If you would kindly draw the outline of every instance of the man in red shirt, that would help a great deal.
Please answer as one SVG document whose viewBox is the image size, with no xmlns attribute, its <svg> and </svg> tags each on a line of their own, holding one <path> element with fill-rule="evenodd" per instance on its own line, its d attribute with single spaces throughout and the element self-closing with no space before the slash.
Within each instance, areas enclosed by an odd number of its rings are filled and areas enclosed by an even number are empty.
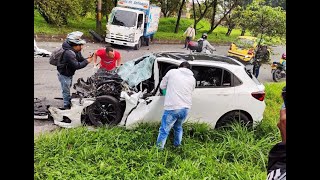
<svg viewBox="0 0 320 180">
<path fill-rule="evenodd" d="M 96 51 L 93 56 L 93 60 L 95 67 L 97 64 L 97 56 L 100 57 L 100 68 L 104 68 L 105 70 L 110 71 L 114 70 L 116 67 L 120 66 L 121 62 L 121 56 L 119 52 L 114 50 L 110 47 L 105 47 L 107 48 L 101 48 L 97 50 Z"/>
</svg>

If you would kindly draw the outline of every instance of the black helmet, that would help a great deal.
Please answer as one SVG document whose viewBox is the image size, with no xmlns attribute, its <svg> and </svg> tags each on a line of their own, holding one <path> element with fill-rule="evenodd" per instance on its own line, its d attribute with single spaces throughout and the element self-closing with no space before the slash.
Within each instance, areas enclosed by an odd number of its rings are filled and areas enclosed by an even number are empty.
<svg viewBox="0 0 320 180">
<path fill-rule="evenodd" d="M 203 39 L 207 39 L 207 35 L 208 37 L 207 33 L 203 33 L 202 36 Z"/>
</svg>

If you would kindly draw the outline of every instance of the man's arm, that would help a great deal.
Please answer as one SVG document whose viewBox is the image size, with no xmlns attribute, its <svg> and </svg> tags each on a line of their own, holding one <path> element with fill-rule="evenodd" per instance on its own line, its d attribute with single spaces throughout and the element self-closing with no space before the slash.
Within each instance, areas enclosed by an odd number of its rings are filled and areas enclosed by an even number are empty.
<svg viewBox="0 0 320 180">
<path fill-rule="evenodd" d="M 166 75 L 162 78 L 160 85 L 160 89 L 166 89 L 167 87 L 168 79 L 170 72 L 170 70 L 169 70 Z"/>
<path fill-rule="evenodd" d="M 209 47 L 212 51 L 216 51 L 216 49 L 208 42 L 210 41 L 206 41 L 207 43 L 206 42 L 207 47 Z"/>
<path fill-rule="evenodd" d="M 278 123 L 277 124 L 278 128 L 279 128 L 282 140 L 282 142 L 286 143 L 286 109 L 284 108 L 285 109 L 281 109 L 280 112 L 280 118 Z"/>
<path fill-rule="evenodd" d="M 68 65 L 69 65 L 74 69 L 80 69 L 86 67 L 88 63 L 90 63 L 92 60 L 92 58 L 84 59 L 83 61 L 79 62 L 76 58 L 75 53 L 73 56 L 72 52 L 70 52 L 66 51 L 65 53 L 65 57 L 63 58 L 66 58 L 68 63 Z"/>
<path fill-rule="evenodd" d="M 121 58 L 121 54 L 119 52 L 119 58 L 118 58 L 116 66 L 119 67 L 121 64 L 122 63 Z"/>
</svg>

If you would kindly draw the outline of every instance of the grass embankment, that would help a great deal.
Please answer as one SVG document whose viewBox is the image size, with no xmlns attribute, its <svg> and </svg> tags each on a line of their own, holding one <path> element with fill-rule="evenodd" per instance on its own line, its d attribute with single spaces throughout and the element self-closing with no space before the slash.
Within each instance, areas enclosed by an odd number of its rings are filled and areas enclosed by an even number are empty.
<svg viewBox="0 0 320 180">
<path fill-rule="evenodd" d="M 92 16 L 85 17 L 81 19 L 70 20 L 68 26 L 64 26 L 60 27 L 47 24 L 45 20 L 41 16 L 38 11 L 34 10 L 34 34 L 56 35 L 60 35 L 64 36 L 69 33 L 76 30 L 84 32 L 84 35 L 88 37 L 92 37 L 89 33 L 89 29 L 95 30 L 96 26 L 96 19 Z M 181 18 L 180 24 L 179 33 L 175 34 L 174 31 L 176 22 L 176 18 L 169 17 L 171 18 L 161 18 L 160 21 L 158 30 L 154 38 L 160 40 L 184 40 L 184 37 L 181 37 L 183 33 L 189 25 L 193 23 L 193 19 Z M 209 34 L 208 39 L 211 43 L 218 44 L 228 44 L 234 41 L 242 32 L 238 29 L 234 29 L 230 36 L 226 36 L 227 28 L 222 26 L 218 26 L 213 32 L 212 34 Z M 202 20 L 196 25 L 199 30 L 196 35 L 196 39 L 200 38 L 202 33 L 209 31 L 210 27 L 210 22 L 206 20 Z M 281 42 L 280 38 L 269 38 L 265 38 L 267 44 L 280 44 Z M 106 26 L 106 20 L 104 15 L 102 20 L 102 24 L 103 32 L 105 32 Z M 244 35 L 250 35 L 249 32 Z M 203 27 L 200 29 L 198 28 Z"/>
<path fill-rule="evenodd" d="M 188 124 L 184 124 L 183 144 L 181 149 L 175 149 L 172 144 L 172 137 L 168 138 L 164 151 L 158 151 L 154 145 L 157 138 L 159 125 L 148 125 L 144 124 L 133 130 L 127 130 L 119 127 L 107 128 L 100 128 L 96 131 L 90 131 L 85 127 L 70 129 L 61 129 L 49 134 L 41 135 L 35 139 L 34 158 L 34 179 L 84 179 L 88 180 L 93 179 L 221 179 L 236 180 L 243 179 L 266 180 L 266 173 L 267 155 L 272 146 L 280 140 L 279 132 L 276 126 L 279 116 L 279 110 L 282 104 L 282 100 L 280 95 L 281 89 L 285 86 L 285 82 L 265 84 L 266 88 L 266 108 L 263 121 L 253 131 L 249 131 L 242 127 L 235 125 L 233 131 L 221 131 L 209 129 L 206 125 L 202 124 L 192 125 Z"/>
</svg>

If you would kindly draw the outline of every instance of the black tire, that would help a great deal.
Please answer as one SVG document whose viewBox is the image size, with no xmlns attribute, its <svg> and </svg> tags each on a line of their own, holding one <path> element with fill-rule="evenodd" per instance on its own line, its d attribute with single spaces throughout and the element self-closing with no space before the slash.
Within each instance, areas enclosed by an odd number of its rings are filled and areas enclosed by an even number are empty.
<svg viewBox="0 0 320 180">
<path fill-rule="evenodd" d="M 217 122 L 215 126 L 215 128 L 228 128 L 231 124 L 235 122 L 239 122 L 243 125 L 248 127 L 249 128 L 253 127 L 253 122 L 243 113 L 239 111 L 232 111 L 222 116 Z"/>
<path fill-rule="evenodd" d="M 90 122 L 95 126 L 99 127 L 106 124 L 111 126 L 116 125 L 121 121 L 122 114 L 119 101 L 115 98 L 111 96 L 105 95 L 103 96 L 98 96 L 93 104 L 88 107 L 87 111 Z"/>
<path fill-rule="evenodd" d="M 281 70 L 279 69 L 277 69 L 273 71 L 272 75 L 273 79 L 275 82 L 279 82 L 281 78 Z"/>
<path fill-rule="evenodd" d="M 89 32 L 94 38 L 96 41 L 100 42 L 104 42 L 104 38 L 100 35 L 94 31 L 90 29 Z"/>
<path fill-rule="evenodd" d="M 141 43 L 141 37 L 138 42 L 139 43 L 134 46 L 134 50 L 139 50 L 141 46 L 142 41 Z"/>
<path fill-rule="evenodd" d="M 150 38 L 145 38 L 145 45 L 148 46 L 149 46 L 150 40 Z"/>
</svg>

